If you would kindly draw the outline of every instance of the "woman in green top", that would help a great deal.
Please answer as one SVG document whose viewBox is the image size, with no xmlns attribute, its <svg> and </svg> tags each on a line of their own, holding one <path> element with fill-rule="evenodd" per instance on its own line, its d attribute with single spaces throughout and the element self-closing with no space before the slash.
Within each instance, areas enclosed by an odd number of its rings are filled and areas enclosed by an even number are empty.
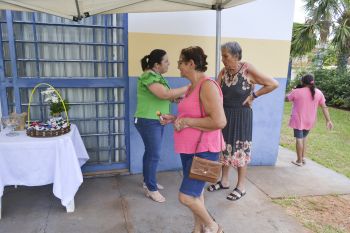
<svg viewBox="0 0 350 233">
<path fill-rule="evenodd" d="M 175 89 L 170 88 L 167 81 L 162 75 L 168 71 L 169 63 L 168 57 L 165 51 L 160 49 L 155 49 L 148 55 L 144 56 L 141 61 L 142 70 L 145 72 L 139 77 L 137 85 L 137 107 L 135 115 L 135 126 L 141 136 L 145 146 L 145 151 L 143 157 L 143 171 L 145 194 L 153 200 L 157 202 L 164 202 L 165 198 L 157 190 L 163 188 L 157 184 L 156 173 L 158 164 L 160 157 L 162 137 L 163 137 L 164 126 L 160 124 L 159 118 L 157 114 L 158 111 L 164 114 L 170 114 L 170 102 L 182 96 L 186 91 L 188 86 Z"/>
</svg>

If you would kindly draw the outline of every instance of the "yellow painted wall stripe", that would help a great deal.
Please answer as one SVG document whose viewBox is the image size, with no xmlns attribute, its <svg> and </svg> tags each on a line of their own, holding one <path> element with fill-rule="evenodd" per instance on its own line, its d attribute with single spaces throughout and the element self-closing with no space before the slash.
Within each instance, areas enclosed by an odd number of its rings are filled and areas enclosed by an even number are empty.
<svg viewBox="0 0 350 233">
<path fill-rule="evenodd" d="M 181 49 L 187 47 L 197 45 L 202 47 L 208 56 L 208 68 L 207 75 L 211 76 L 215 76 L 215 37 L 180 35 L 171 35 L 129 32 L 129 53 L 128 57 L 129 63 L 129 76 L 139 76 L 142 71 L 141 68 L 140 61 L 143 56 L 149 54 L 151 50 L 158 48 L 166 50 L 170 60 L 170 67 L 168 72 L 164 76 L 175 77 L 179 77 L 179 72 L 177 69 L 177 62 Z M 239 42 L 243 50 L 243 56 L 242 61 L 246 61 L 253 64 L 260 71 L 274 77 L 286 77 L 287 75 L 290 46 L 290 41 L 276 40 L 250 39 L 240 38 L 222 38 L 222 43 L 229 41 L 235 41 Z"/>
</svg>

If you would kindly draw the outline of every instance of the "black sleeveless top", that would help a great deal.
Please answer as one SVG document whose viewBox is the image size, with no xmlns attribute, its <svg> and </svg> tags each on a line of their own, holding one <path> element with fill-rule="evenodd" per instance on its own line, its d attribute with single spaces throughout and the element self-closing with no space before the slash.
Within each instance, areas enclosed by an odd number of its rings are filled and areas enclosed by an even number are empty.
<svg viewBox="0 0 350 233">
<path fill-rule="evenodd" d="M 249 83 L 247 76 L 247 71 L 248 65 L 245 63 L 243 63 L 237 73 L 232 74 L 229 70 L 225 69 L 222 72 L 221 86 L 223 94 L 223 101 L 224 107 L 228 108 L 243 107 L 250 107 L 242 105 L 248 96 L 252 94 L 254 86 L 253 84 Z"/>
</svg>

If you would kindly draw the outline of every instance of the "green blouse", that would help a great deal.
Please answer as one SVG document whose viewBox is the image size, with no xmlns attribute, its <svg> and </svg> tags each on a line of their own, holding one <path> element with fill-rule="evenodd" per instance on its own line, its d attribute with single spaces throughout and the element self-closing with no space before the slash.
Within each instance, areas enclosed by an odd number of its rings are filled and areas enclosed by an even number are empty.
<svg viewBox="0 0 350 233">
<path fill-rule="evenodd" d="M 137 106 L 136 110 L 135 117 L 150 119 L 159 119 L 155 112 L 159 111 L 163 114 L 170 114 L 170 101 L 166 100 L 160 99 L 151 92 L 148 88 L 148 86 L 154 83 L 159 83 L 168 89 L 170 88 L 166 79 L 161 75 L 152 71 L 146 71 L 138 78 L 137 87 Z"/>
</svg>

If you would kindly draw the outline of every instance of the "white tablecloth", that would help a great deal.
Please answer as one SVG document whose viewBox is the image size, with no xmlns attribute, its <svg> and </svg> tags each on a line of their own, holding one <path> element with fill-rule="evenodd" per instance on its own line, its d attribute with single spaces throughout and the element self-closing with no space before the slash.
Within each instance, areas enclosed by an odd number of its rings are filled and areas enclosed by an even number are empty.
<svg viewBox="0 0 350 233">
<path fill-rule="evenodd" d="M 11 137 L 5 136 L 5 131 L 0 132 L 0 198 L 2 197 L 5 185 L 14 185 L 37 186 L 49 184 L 53 183 L 53 192 L 55 196 L 61 200 L 62 205 L 67 207 L 70 201 L 74 200 L 74 197 L 79 187 L 83 181 L 82 173 L 80 168 L 89 158 L 87 152 L 76 125 L 71 125 L 71 131 L 65 135 L 49 138 L 34 138 L 26 136 L 25 132 L 21 131 L 19 136 Z"/>
</svg>

